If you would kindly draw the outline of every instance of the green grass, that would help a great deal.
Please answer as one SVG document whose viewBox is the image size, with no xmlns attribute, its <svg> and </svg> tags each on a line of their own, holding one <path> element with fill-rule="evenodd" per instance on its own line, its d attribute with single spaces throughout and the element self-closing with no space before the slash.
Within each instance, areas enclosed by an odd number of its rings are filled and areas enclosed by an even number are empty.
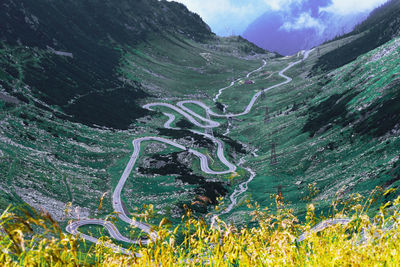
<svg viewBox="0 0 400 267">
<path fill-rule="evenodd" d="M 258 158 L 249 157 L 249 165 L 259 174 L 250 185 L 249 192 L 254 200 L 266 206 L 269 202 L 268 195 L 281 189 L 285 197 L 299 213 L 305 212 L 301 207 L 308 183 L 316 182 L 320 192 L 313 200 L 320 204 L 320 210 L 325 210 L 327 204 L 334 194 L 341 189 L 347 194 L 353 192 L 367 192 L 377 185 L 397 187 L 399 182 L 389 183 L 397 176 L 388 174 L 394 170 L 394 163 L 398 161 L 398 134 L 387 134 L 378 138 L 368 132 L 362 133 L 357 132 L 357 128 L 347 124 L 341 124 L 331 115 L 319 121 L 320 125 L 315 127 L 315 132 L 325 129 L 314 136 L 304 129 L 316 106 L 321 105 L 320 115 L 329 114 L 335 108 L 339 108 L 340 114 L 359 118 L 360 108 L 381 101 L 383 94 L 387 98 L 396 97 L 396 86 L 391 89 L 387 86 L 393 83 L 393 78 L 399 74 L 399 50 L 375 62 L 370 62 L 370 58 L 396 44 L 396 40 L 362 57 L 350 65 L 328 74 L 330 82 L 321 86 L 324 76 L 305 79 L 296 77 L 291 85 L 283 86 L 268 93 L 265 101 L 258 103 L 251 114 L 244 116 L 238 128 L 233 130 L 230 136 L 234 139 L 249 143 L 260 150 Z M 360 92 L 354 97 L 348 98 L 345 104 L 347 111 L 338 105 L 329 106 L 323 103 L 332 95 L 345 92 Z M 270 139 L 277 143 L 278 166 L 269 167 L 270 150 Z M 269 107 L 271 119 L 268 124 L 263 123 L 265 106 Z M 302 72 L 299 66 L 287 73 L 292 76 Z M 298 105 L 297 110 L 291 111 L 294 103 Z M 314 60 L 316 52 L 312 52 L 310 60 Z M 392 116 L 397 116 L 395 112 L 387 111 Z M 369 75 L 374 75 L 373 79 L 366 80 Z M 398 120 L 393 117 L 393 124 Z M 353 71 L 357 66 L 359 71 Z M 237 208 L 238 213 L 243 209 Z M 387 92 L 381 89 L 388 88 Z M 302 184 L 296 185 L 299 180 Z"/>
<path fill-rule="evenodd" d="M 239 77 L 250 70 L 255 69 L 261 65 L 261 60 L 245 60 L 215 51 L 217 44 L 211 44 L 209 49 L 192 41 L 180 42 L 172 37 L 170 41 L 166 41 L 155 37 L 147 44 L 140 45 L 133 50 L 127 49 L 127 52 L 122 60 L 120 72 L 126 77 L 135 77 L 144 83 L 152 93 L 152 88 L 156 88 L 155 92 L 157 96 L 161 93 L 163 97 L 184 97 L 207 94 L 211 96 L 215 94 L 219 88 L 225 87 L 232 76 Z M 200 55 L 204 53 L 209 54 L 211 59 L 209 62 Z M 179 49 L 176 49 L 176 41 L 180 44 Z"/>
</svg>

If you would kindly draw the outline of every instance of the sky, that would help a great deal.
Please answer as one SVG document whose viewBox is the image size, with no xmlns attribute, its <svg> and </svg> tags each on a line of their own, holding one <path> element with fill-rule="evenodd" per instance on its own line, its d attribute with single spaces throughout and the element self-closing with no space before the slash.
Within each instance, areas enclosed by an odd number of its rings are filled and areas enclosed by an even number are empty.
<svg viewBox="0 0 400 267">
<path fill-rule="evenodd" d="M 232 35 L 238 35 L 243 33 L 250 23 L 269 10 L 278 11 L 284 11 L 294 6 L 303 4 L 313 0 L 173 0 L 184 4 L 192 11 L 200 15 L 216 34 L 223 36 Z M 320 2 L 325 6 L 319 6 L 318 12 L 326 12 L 338 15 L 350 15 L 373 10 L 375 8 L 388 1 L 386 0 L 328 0 Z M 306 25 L 315 24 L 314 27 L 319 27 L 310 15 L 301 14 L 296 20 L 296 26 L 288 24 L 284 27 L 301 27 L 302 24 Z"/>
</svg>

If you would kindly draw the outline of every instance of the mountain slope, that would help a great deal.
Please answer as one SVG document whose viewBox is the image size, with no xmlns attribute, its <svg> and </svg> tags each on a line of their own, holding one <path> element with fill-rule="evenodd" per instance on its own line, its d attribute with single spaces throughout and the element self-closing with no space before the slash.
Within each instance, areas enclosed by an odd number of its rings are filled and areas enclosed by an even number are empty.
<svg viewBox="0 0 400 267">
<path fill-rule="evenodd" d="M 0 58 L 0 170 L 3 178 L 0 182 L 0 208 L 4 209 L 11 203 L 16 205 L 26 203 L 39 210 L 44 208 L 58 221 L 65 223 L 71 218 L 94 216 L 102 217 L 113 212 L 109 194 L 114 188 L 132 152 L 132 139 L 137 136 L 158 135 L 184 142 L 192 142 L 195 149 L 206 145 L 213 154 L 214 145 L 187 131 L 166 130 L 161 128 L 163 116 L 141 108 L 146 102 L 190 98 L 206 98 L 231 81 L 232 77 L 246 75 L 249 71 L 260 67 L 262 59 L 275 56 L 239 37 L 219 38 L 210 32 L 209 27 L 196 15 L 188 11 L 183 5 L 161 1 L 17 1 L 2 1 L 1 19 Z M 149 156 L 140 163 L 146 166 L 154 158 L 166 163 L 162 176 L 140 174 L 138 178 L 130 182 L 133 190 L 123 198 L 129 210 L 148 204 L 153 204 L 174 218 L 179 217 L 183 204 L 189 204 L 198 196 L 206 196 L 215 204 L 216 198 L 227 193 L 230 183 L 201 176 L 191 158 L 182 160 L 183 154 L 161 157 L 156 153 L 158 147 L 150 144 L 146 149 Z M 96 212 L 96 207 L 102 195 L 108 192 L 101 212 Z M 66 216 L 63 211 L 69 202 L 75 210 Z M 177 177 L 174 171 L 179 168 L 183 172 Z M 199 208 L 203 213 L 207 211 L 207 205 Z M 232 146 L 240 146 L 231 139 Z"/>
<path fill-rule="evenodd" d="M 347 65 L 324 74 L 306 78 L 313 65 L 319 58 L 316 48 L 303 67 L 297 66 L 286 74 L 294 79 L 292 83 L 272 90 L 266 94 L 264 100 L 257 103 L 252 113 L 241 118 L 244 122 L 235 122 L 229 137 L 242 143 L 250 143 L 257 156 L 249 157 L 248 166 L 258 174 L 249 185 L 249 191 L 238 199 L 238 204 L 250 199 L 266 207 L 272 203 L 267 195 L 280 193 L 289 204 L 302 218 L 305 213 L 306 204 L 312 202 L 319 213 L 328 214 L 332 201 L 337 200 L 345 202 L 351 194 L 358 193 L 364 196 L 379 186 L 378 191 L 386 190 L 390 188 L 400 189 L 399 155 L 400 99 L 400 40 L 397 38 L 373 50 Z M 232 213 L 224 217 L 227 221 L 245 224 L 250 217 L 245 217 L 248 211 L 245 205 L 239 206 Z M 326 44 L 319 49 L 326 52 L 332 44 Z M 395 198 L 397 193 L 386 196 L 386 201 Z M 271 164 L 274 153 L 278 164 Z"/>
<path fill-rule="evenodd" d="M 389 41 L 394 37 L 400 35 L 400 0 L 392 0 L 373 11 L 367 19 L 355 28 L 352 32 L 345 36 L 346 37 L 353 35 L 360 35 L 358 38 L 345 45 L 340 47 L 321 57 L 313 68 L 313 72 L 323 71 L 327 71 L 335 69 L 345 65 L 356 59 L 357 57 L 378 47 Z"/>
<path fill-rule="evenodd" d="M 291 55 L 303 50 L 307 50 L 335 37 L 352 31 L 354 27 L 368 16 L 368 12 L 348 15 L 337 15 L 326 12 L 320 12 L 319 8 L 329 3 L 326 1 L 303 1 L 303 4 L 297 3 L 290 6 L 289 10 L 268 11 L 253 22 L 246 30 L 243 35 L 247 39 L 264 48 L 285 55 Z"/>
<path fill-rule="evenodd" d="M 91 125 L 93 124 L 117 128 L 126 128 L 134 119 L 148 113 L 137 106 L 137 101 L 147 96 L 140 83 L 133 81 L 128 85 L 120 80 L 116 72 L 122 56 L 121 49 L 125 46 L 132 46 L 145 42 L 150 35 L 155 34 L 162 36 L 175 33 L 199 41 L 214 37 L 208 26 L 195 14 L 191 13 L 181 4 L 162 1 L 109 1 L 105 0 L 91 1 L 7 1 L 2 2 L 0 13 L 0 37 L 2 48 L 7 51 L 17 46 L 26 59 L 26 63 L 17 62 L 10 64 L 10 60 L 2 60 L 2 69 L 13 78 L 23 77 L 23 82 L 28 85 L 33 96 L 48 105 L 58 106 L 64 115 L 57 113 L 59 117 Z M 2 84 L 9 93 L 20 90 L 27 94 L 23 89 L 16 88 L 11 84 Z"/>
</svg>

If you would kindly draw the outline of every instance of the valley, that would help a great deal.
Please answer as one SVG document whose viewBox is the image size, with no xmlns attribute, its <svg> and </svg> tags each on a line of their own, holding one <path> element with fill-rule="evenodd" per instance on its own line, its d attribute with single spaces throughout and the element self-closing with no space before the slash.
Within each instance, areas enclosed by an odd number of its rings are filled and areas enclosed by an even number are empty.
<svg viewBox="0 0 400 267">
<path fill-rule="evenodd" d="M 64 233 L 83 238 L 79 242 L 86 254 L 91 244 L 106 241 L 103 246 L 130 255 L 129 245 L 139 257 L 138 249 L 153 245 L 161 229 L 179 229 L 188 213 L 210 231 L 218 229 L 220 223 L 239 232 L 264 226 L 255 216 L 262 211 L 280 215 L 280 202 L 294 217 L 292 224 L 309 223 L 310 206 L 318 217 L 309 228 L 293 228 L 292 239 L 304 241 L 304 230 L 318 232 L 332 225 L 347 225 L 351 220 L 345 216 L 335 218 L 335 214 L 354 200 L 366 202 L 371 192 L 381 195 L 364 211 L 371 216 L 379 214 L 381 205 L 396 200 L 400 186 L 400 44 L 397 13 L 398 1 L 392 1 L 376 11 L 354 31 L 306 51 L 286 57 L 260 48 L 239 36 L 217 37 L 199 16 L 179 3 L 155 0 L 114 2 L 110 0 L 61 2 L 5 0 L 0 13 L 0 61 L 0 209 L 4 212 L 10 205 L 25 215 L 45 214 Z M 175 238 L 183 242 L 182 233 Z"/>
<path fill-rule="evenodd" d="M 121 200 L 121 194 L 124 186 L 131 173 L 140 154 L 140 147 L 142 142 L 147 141 L 155 141 L 165 143 L 169 145 L 188 152 L 198 157 L 201 163 L 200 167 L 203 172 L 212 175 L 234 174 L 237 167 L 226 160 L 224 153 L 224 144 L 219 140 L 209 134 L 191 130 L 192 132 L 209 139 L 218 146 L 217 153 L 218 159 L 229 169 L 226 171 L 212 171 L 208 165 L 209 160 L 207 156 L 195 150 L 183 146 L 173 141 L 158 137 L 144 137 L 133 141 L 134 152 L 120 179 L 119 183 L 114 191 L 112 199 L 114 211 L 122 221 L 152 236 L 151 226 L 132 220 L 126 212 L 123 204 Z M 243 112 L 239 114 L 230 114 L 222 115 L 214 113 L 210 108 L 200 101 L 182 101 L 177 104 L 178 108 L 172 105 L 164 103 L 153 103 L 145 105 L 144 108 L 150 109 L 156 106 L 165 106 L 179 113 L 196 126 L 204 129 L 220 127 L 219 123 L 203 117 L 183 105 L 189 103 L 198 105 L 204 109 L 208 117 L 222 117 L 226 118 L 237 117 L 250 113 L 253 106 L 260 95 L 268 91 L 283 85 L 290 83 L 292 79 L 284 74 L 289 69 L 307 59 L 311 51 L 305 51 L 304 58 L 298 61 L 291 63 L 278 74 L 287 80 L 286 81 L 262 90 L 254 95 L 254 96 Z M 257 175 L 250 169 L 246 169 L 250 174 L 250 179 L 239 185 L 239 190 L 235 189 L 230 198 L 231 203 L 221 214 L 229 213 L 235 206 L 238 197 L 248 189 L 248 183 Z M 102 225 L 101 220 L 93 220 L 85 219 L 79 221 L 70 223 L 67 227 L 67 231 L 72 234 L 78 235 L 78 227 L 91 224 Z M 134 244 L 139 242 L 136 240 L 131 240 L 127 238 L 121 238 L 121 234 L 112 227 L 106 227 L 108 231 L 114 239 Z M 175 121 L 175 115 L 168 113 L 163 114 L 170 119 L 163 126 L 168 129 L 181 130 L 178 128 L 173 128 L 169 125 Z M 245 78 L 249 78 L 251 74 L 260 71 L 267 64 L 264 59 L 263 66 L 247 74 Z M 98 239 L 88 238 L 85 234 L 83 238 L 92 242 L 97 243 Z M 218 98 L 227 87 L 219 90 L 217 95 L 214 100 L 218 100 Z M 194 117 L 206 123 L 204 125 L 198 122 Z M 103 220 L 103 225 L 106 226 L 110 223 Z M 215 223 L 216 214 L 211 220 Z M 246 163 L 241 160 L 240 164 Z M 119 251 L 125 251 L 120 248 Z"/>
</svg>

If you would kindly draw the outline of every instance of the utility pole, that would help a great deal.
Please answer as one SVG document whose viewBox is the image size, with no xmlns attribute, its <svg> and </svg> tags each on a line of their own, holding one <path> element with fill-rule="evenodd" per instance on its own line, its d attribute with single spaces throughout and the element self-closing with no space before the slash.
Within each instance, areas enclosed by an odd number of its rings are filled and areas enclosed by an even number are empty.
<svg viewBox="0 0 400 267">
<path fill-rule="evenodd" d="M 318 58 L 320 55 L 320 47 L 318 47 L 317 52 Z"/>
<path fill-rule="evenodd" d="M 267 107 L 266 106 L 265 114 L 264 123 L 267 124 L 270 120 L 269 112 L 269 108 Z"/>
<path fill-rule="evenodd" d="M 276 143 L 272 141 L 271 144 L 271 159 L 270 164 L 271 166 L 279 164 L 278 163 L 276 153 Z"/>
<path fill-rule="evenodd" d="M 265 92 L 262 88 L 261 91 L 262 89 L 261 94 L 260 96 L 261 100 L 265 100 L 266 96 L 265 97 Z"/>
<path fill-rule="evenodd" d="M 233 128 L 234 122 L 232 117 L 228 117 L 228 125 L 232 126 L 230 127 Z"/>
</svg>

